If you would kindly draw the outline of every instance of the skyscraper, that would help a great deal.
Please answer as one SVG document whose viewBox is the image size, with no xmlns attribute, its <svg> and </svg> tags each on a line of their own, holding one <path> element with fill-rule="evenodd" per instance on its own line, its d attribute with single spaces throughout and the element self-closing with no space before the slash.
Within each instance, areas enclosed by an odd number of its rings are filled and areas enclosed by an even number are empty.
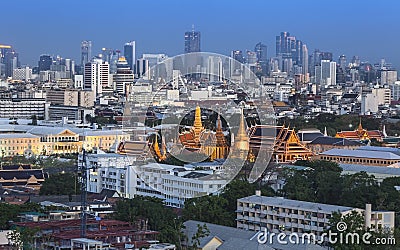
<svg viewBox="0 0 400 250">
<path fill-rule="evenodd" d="M 118 59 L 117 66 L 117 70 L 116 74 L 113 75 L 113 81 L 115 85 L 115 87 L 114 85 L 115 90 L 118 94 L 125 95 L 127 91 L 128 85 L 133 84 L 134 80 L 134 75 L 127 62 L 125 58 L 126 57 L 121 57 Z"/>
<path fill-rule="evenodd" d="M 245 60 L 244 59 L 243 54 L 241 50 L 233 50 L 231 53 L 231 57 L 241 63 L 244 63 Z"/>
<path fill-rule="evenodd" d="M 108 87 L 109 83 L 109 66 L 108 62 L 104 62 L 100 59 L 95 59 L 91 62 L 89 62 L 85 64 L 84 69 L 84 89 L 87 90 L 91 90 L 94 94 L 94 96 L 98 96 L 97 95 L 102 93 L 103 87 Z"/>
<path fill-rule="evenodd" d="M 193 27 L 192 31 L 185 32 L 185 47 L 184 52 L 187 53 L 196 52 L 200 52 L 200 32 L 194 30 L 194 28 Z"/>
<path fill-rule="evenodd" d="M 328 85 L 336 85 L 336 62 L 332 62 L 328 60 L 321 60 L 321 67 L 320 65 L 321 72 L 320 76 L 321 76 L 320 80 L 320 84 L 325 86 Z"/>
<path fill-rule="evenodd" d="M 255 51 L 257 56 L 257 62 L 261 68 L 263 76 L 264 75 L 266 75 L 268 70 L 268 63 L 267 50 L 267 46 L 264 44 L 260 42 L 258 43 L 257 43 L 255 47 Z"/>
<path fill-rule="evenodd" d="M 345 55 L 341 55 L 340 57 L 339 55 L 339 65 L 343 72 L 345 72 L 347 64 L 347 60 Z"/>
<path fill-rule="evenodd" d="M 6 49 L 4 56 L 4 59 L 3 59 L 5 67 L 5 77 L 12 77 L 13 73 L 13 70 L 18 68 L 19 65 L 18 54 L 16 51 L 10 48 L 11 49 Z"/>
<path fill-rule="evenodd" d="M 52 65 L 53 61 L 52 57 L 49 55 L 41 55 L 39 59 L 38 65 L 39 71 L 45 71 L 50 70 L 50 66 Z"/>
<path fill-rule="evenodd" d="M 295 36 L 290 36 L 290 32 L 281 32 L 280 36 L 276 36 L 276 56 L 279 61 L 279 67 L 281 71 L 291 74 L 295 73 L 292 70 L 296 64 L 298 69 L 302 68 L 302 72 L 308 69 L 304 69 L 304 64 L 307 61 L 308 64 L 308 57 L 305 61 L 304 55 L 309 53 L 304 53 L 303 49 L 306 48 L 301 40 L 297 40 Z"/>
<path fill-rule="evenodd" d="M 308 49 L 307 47 L 304 43 L 302 46 L 302 74 L 307 77 L 307 76 L 309 72 L 308 69 L 309 71 L 309 65 L 308 65 L 309 63 L 308 58 L 309 60 Z"/>
<path fill-rule="evenodd" d="M 81 66 L 84 67 L 84 65 L 90 61 L 92 57 L 92 42 L 88 40 L 85 40 L 81 42 Z"/>
<path fill-rule="evenodd" d="M 135 73 L 139 78 L 142 77 L 147 77 L 146 74 L 148 75 L 149 65 L 149 61 L 146 59 L 141 58 L 136 61 L 136 65 Z"/>
<path fill-rule="evenodd" d="M 133 71 L 136 60 L 136 54 L 135 41 L 131 41 L 127 43 L 125 43 L 124 48 L 124 56 L 131 70 Z"/>
<path fill-rule="evenodd" d="M 278 57 L 282 55 L 283 54 L 288 53 L 289 43 L 288 38 L 290 35 L 290 33 L 288 32 L 281 32 L 280 36 L 276 36 L 276 56 Z"/>
</svg>

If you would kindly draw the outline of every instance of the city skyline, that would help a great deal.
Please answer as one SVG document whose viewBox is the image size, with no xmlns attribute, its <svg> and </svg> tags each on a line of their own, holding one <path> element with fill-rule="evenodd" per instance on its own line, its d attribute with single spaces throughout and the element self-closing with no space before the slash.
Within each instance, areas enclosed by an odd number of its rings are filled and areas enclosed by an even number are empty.
<svg viewBox="0 0 400 250">
<path fill-rule="evenodd" d="M 119 1 L 114 3 L 115 11 L 109 11 L 109 2 L 98 2 L 94 5 L 92 1 L 79 3 L 79 8 L 71 1 L 50 5 L 46 2 L 31 3 L 27 1 L 21 0 L 1 4 L 7 9 L 18 7 L 24 18 L 17 18 L 10 12 L 5 13 L 3 19 L 14 21 L 6 23 L 0 43 L 12 45 L 19 54 L 21 63 L 33 66 L 37 64 L 40 54 L 58 55 L 80 61 L 80 43 L 84 40 L 91 40 L 93 44 L 92 55 L 101 54 L 101 47 L 113 48 L 122 50 L 125 43 L 132 40 L 136 41 L 137 55 L 145 53 L 165 53 L 171 56 L 184 53 L 184 32 L 189 31 L 194 23 L 196 31 L 201 31 L 201 50 L 229 55 L 231 50 L 253 50 L 255 45 L 260 41 L 268 46 L 268 57 L 275 54 L 275 36 L 282 31 L 289 32 L 308 45 L 309 54 L 316 49 L 333 52 L 335 61 L 343 53 L 349 58 L 357 54 L 362 61 L 378 62 L 382 57 L 399 69 L 400 60 L 395 49 L 397 39 L 390 24 L 395 22 L 395 6 L 399 4 L 394 1 L 378 2 L 368 1 L 348 3 L 343 1 L 337 1 L 333 3 L 317 3 L 313 1 L 291 1 L 284 6 L 279 3 L 257 1 L 245 4 L 249 6 L 247 11 L 244 3 L 240 1 L 199 2 L 157 1 L 151 6 L 143 2 L 127 2 Z M 35 28 L 26 25 L 26 20 L 36 20 Z M 84 15 L 89 8 L 94 15 Z M 43 10 L 50 15 L 36 15 Z M 196 12 L 184 11 L 190 8 Z"/>
</svg>

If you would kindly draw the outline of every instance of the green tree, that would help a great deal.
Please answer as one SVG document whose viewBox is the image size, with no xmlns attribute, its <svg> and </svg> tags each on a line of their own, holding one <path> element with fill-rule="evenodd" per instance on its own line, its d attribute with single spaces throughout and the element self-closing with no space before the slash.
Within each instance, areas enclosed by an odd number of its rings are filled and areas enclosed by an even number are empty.
<svg viewBox="0 0 400 250">
<path fill-rule="evenodd" d="M 365 172 L 360 172 L 350 175 L 345 175 L 342 177 L 343 189 L 340 201 L 340 204 L 344 206 L 349 206 L 362 208 L 368 203 L 372 204 L 373 207 L 375 207 L 382 202 L 383 202 L 384 196 L 380 189 L 378 184 L 373 175 L 369 175 Z"/>
<path fill-rule="evenodd" d="M 315 192 L 312 185 L 313 183 L 309 178 L 311 170 L 287 170 L 282 173 L 282 177 L 286 182 L 280 193 L 282 195 L 289 199 L 292 199 L 306 201 L 316 201 Z"/>
<path fill-rule="evenodd" d="M 200 225 L 201 224 L 197 224 L 197 229 L 196 233 L 192 236 L 192 245 L 193 249 L 198 249 L 200 246 L 200 240 L 205 237 L 209 236 L 210 232 L 206 224 Z"/>
<path fill-rule="evenodd" d="M 42 211 L 42 210 L 39 204 L 33 203 L 28 203 L 20 205 L 9 204 L 5 203 L 0 203 L 0 230 L 2 230 L 9 229 L 10 225 L 9 221 L 10 222 L 14 222 L 18 220 L 18 216 L 20 213 L 33 211 L 38 212 Z"/>
<path fill-rule="evenodd" d="M 40 190 L 40 195 L 71 195 L 80 193 L 80 185 L 78 182 L 77 176 L 75 174 L 71 173 L 57 173 L 59 174 L 50 175 L 50 177 L 44 181 Z"/>
<path fill-rule="evenodd" d="M 256 183 L 252 183 L 242 180 L 233 180 L 223 189 L 219 195 L 211 195 L 193 198 L 186 200 L 183 215 L 184 220 L 196 220 L 228 226 L 235 226 L 237 199 L 255 194 L 255 190 L 260 189 L 263 195 L 275 195 L 272 189 L 264 186 L 260 186 Z"/>
<path fill-rule="evenodd" d="M 35 245 L 35 243 L 38 237 L 38 232 L 41 230 L 37 227 L 33 228 L 26 227 L 22 228 L 18 227 L 17 228 L 13 230 L 7 235 L 11 240 L 18 249 L 25 250 L 37 249 Z"/>
<path fill-rule="evenodd" d="M 346 250 L 360 250 L 365 249 L 366 246 L 363 243 L 361 237 L 366 231 L 364 229 L 364 218 L 362 214 L 356 211 L 352 211 L 352 212 L 342 216 L 342 214 L 338 212 L 334 212 L 329 220 L 329 231 L 337 235 L 336 240 L 338 241 L 335 243 L 330 243 L 331 247 L 335 249 Z M 358 242 L 341 242 L 337 239 L 339 239 L 339 234 L 346 235 L 350 233 L 357 233 L 360 237 Z"/>
<path fill-rule="evenodd" d="M 322 203 L 327 203 L 336 204 L 340 198 L 341 188 L 342 190 L 341 181 L 341 174 L 342 170 L 337 163 L 328 161 L 318 160 L 309 162 L 309 166 L 314 170 L 308 172 L 309 178 L 312 182 L 313 190 L 314 190 L 317 202 Z"/>
<path fill-rule="evenodd" d="M 196 220 L 201 221 L 223 225 L 232 225 L 232 218 L 229 212 L 225 209 L 228 203 L 226 199 L 221 196 L 214 195 L 205 196 L 189 199 L 185 202 L 185 206 L 183 212 L 183 216 L 184 220 Z"/>
</svg>

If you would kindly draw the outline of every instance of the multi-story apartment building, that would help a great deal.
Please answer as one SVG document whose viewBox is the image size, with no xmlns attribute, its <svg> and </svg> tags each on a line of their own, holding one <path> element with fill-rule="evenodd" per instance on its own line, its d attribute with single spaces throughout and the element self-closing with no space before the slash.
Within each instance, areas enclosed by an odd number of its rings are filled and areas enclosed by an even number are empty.
<svg viewBox="0 0 400 250">
<path fill-rule="evenodd" d="M 218 192 L 222 187 L 226 185 L 227 180 L 218 178 L 214 179 L 210 178 L 211 171 L 196 171 L 192 168 L 179 167 L 172 165 L 153 163 L 144 164 L 140 166 L 137 165 L 136 156 L 132 156 L 117 154 L 107 154 L 101 153 L 87 155 L 86 160 L 86 166 L 89 170 L 88 177 L 88 192 L 100 193 L 104 189 L 108 189 L 117 191 L 121 197 L 131 198 L 137 195 L 155 197 L 163 199 L 166 205 L 174 207 L 183 207 L 185 200 L 194 197 Z M 81 155 L 79 164 L 83 163 Z"/>
<path fill-rule="evenodd" d="M 21 118 L 30 119 L 34 115 L 39 118 L 46 118 L 47 109 L 49 105 L 44 99 L 40 98 L 28 98 L 20 99 L 11 98 L 7 99 L 0 99 L 0 118 Z"/>
<path fill-rule="evenodd" d="M 317 203 L 286 199 L 281 197 L 267 197 L 263 196 L 259 193 L 248 197 L 241 198 L 237 200 L 237 228 L 258 231 L 264 228 L 271 232 L 280 233 L 280 232 L 289 233 L 313 233 L 316 237 L 321 236 L 323 232 L 329 228 L 329 220 L 334 212 L 339 212 L 342 216 L 354 211 L 361 213 L 365 216 L 365 226 L 373 230 L 378 229 L 394 229 L 395 213 L 391 211 L 371 211 L 371 204 L 367 204 L 365 209 Z"/>
</svg>

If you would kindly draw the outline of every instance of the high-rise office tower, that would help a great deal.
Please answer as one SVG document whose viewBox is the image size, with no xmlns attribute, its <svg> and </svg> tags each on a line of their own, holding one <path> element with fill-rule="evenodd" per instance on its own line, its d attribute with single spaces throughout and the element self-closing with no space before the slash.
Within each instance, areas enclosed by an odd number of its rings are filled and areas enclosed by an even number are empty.
<svg viewBox="0 0 400 250">
<path fill-rule="evenodd" d="M 200 52 L 200 32 L 194 30 L 194 26 L 192 29 L 192 31 L 185 32 L 185 46 L 184 51 L 185 53 Z"/>
<path fill-rule="evenodd" d="M 131 70 L 133 71 L 136 60 L 136 52 L 135 41 L 131 41 L 127 43 L 125 43 L 124 48 L 124 56 Z"/>
<path fill-rule="evenodd" d="M 19 66 L 18 53 L 14 50 L 10 48 L 5 50 L 4 55 L 3 62 L 5 66 L 5 77 L 12 77 L 13 75 L 13 70 L 18 68 Z"/>
<path fill-rule="evenodd" d="M 121 51 L 108 48 L 102 48 L 101 57 L 102 60 L 109 63 L 110 70 L 110 74 L 115 74 L 117 71 L 117 63 L 120 56 L 120 52 Z"/>
<path fill-rule="evenodd" d="M 53 58 L 49 55 L 41 55 L 39 59 L 38 65 L 39 71 L 45 71 L 50 70 L 50 68 L 53 62 Z"/>
<path fill-rule="evenodd" d="M 326 86 L 332 85 L 336 85 L 336 62 L 334 62 L 327 60 L 321 60 L 321 64 L 320 69 L 321 71 L 319 84 Z"/>
<path fill-rule="evenodd" d="M 332 61 L 333 59 L 333 53 L 331 52 L 321 52 L 320 59 L 321 60 L 327 60 Z"/>
<path fill-rule="evenodd" d="M 246 54 L 246 63 L 250 65 L 253 65 L 257 63 L 257 56 L 256 52 L 251 51 L 247 51 Z"/>
<path fill-rule="evenodd" d="M 261 68 L 263 76 L 264 75 L 266 75 L 268 71 L 268 63 L 267 50 L 267 46 L 264 44 L 260 42 L 258 43 L 257 43 L 255 47 L 255 51 L 257 56 L 257 62 Z"/>
<path fill-rule="evenodd" d="M 124 95 L 127 93 L 127 89 L 130 84 L 133 84 L 134 80 L 134 75 L 127 62 L 125 58 L 126 57 L 120 57 L 117 62 L 117 70 L 116 74 L 113 75 L 114 89 L 118 94 Z"/>
<path fill-rule="evenodd" d="M 359 57 L 360 56 L 353 56 L 352 61 L 353 66 L 356 67 L 360 66 L 361 65 L 361 61 Z"/>
<path fill-rule="evenodd" d="M 108 62 L 104 62 L 100 59 L 95 59 L 91 62 L 89 62 L 85 64 L 84 69 L 84 89 L 88 90 L 92 90 L 95 96 L 102 93 L 102 89 L 109 86 L 109 66 Z"/>
<path fill-rule="evenodd" d="M 301 62 L 302 68 L 302 73 L 304 76 L 308 76 L 306 75 L 309 73 L 308 69 L 309 71 L 308 65 L 309 63 L 308 58 L 309 60 L 308 49 L 305 43 L 304 45 L 303 43 L 302 48 L 302 64 Z"/>
<path fill-rule="evenodd" d="M 340 57 L 339 55 L 339 63 L 338 61 L 340 68 L 341 68 L 343 72 L 345 72 L 347 64 L 347 60 L 345 55 L 341 55 Z"/>
<path fill-rule="evenodd" d="M 146 78 L 147 75 L 145 74 L 148 74 L 149 66 L 149 61 L 146 59 L 140 58 L 142 59 L 138 59 L 135 66 L 136 67 L 135 72 L 135 73 L 139 78 L 142 77 Z"/>
<path fill-rule="evenodd" d="M 285 53 L 288 53 L 289 43 L 288 37 L 290 37 L 290 33 L 288 32 L 281 32 L 280 36 L 276 36 L 276 55 L 277 57 Z"/>
<path fill-rule="evenodd" d="M 279 69 L 284 72 L 291 74 L 296 73 L 291 69 L 295 68 L 300 69 L 301 66 L 301 72 L 308 71 L 308 69 L 304 69 L 304 64 L 307 60 L 308 65 L 308 58 L 304 59 L 304 55 L 307 54 L 307 58 L 308 56 L 308 51 L 304 52 L 303 49 L 308 49 L 302 45 L 305 44 L 300 40 L 296 39 L 294 36 L 290 36 L 290 32 L 281 32 L 280 36 L 276 36 L 276 57 L 279 61 Z"/>
<path fill-rule="evenodd" d="M 83 68 L 85 64 L 91 61 L 92 57 L 92 42 L 88 40 L 85 40 L 81 42 L 81 65 Z"/>
<path fill-rule="evenodd" d="M 245 60 L 244 59 L 243 54 L 241 50 L 233 50 L 231 53 L 231 57 L 237 61 L 241 63 L 244 63 Z"/>
<path fill-rule="evenodd" d="M 236 74 L 236 75 L 240 74 L 242 67 L 242 63 L 246 62 L 245 61 L 245 59 L 241 50 L 235 50 L 231 51 L 231 58 L 235 59 L 231 61 L 230 62 L 230 74 Z"/>
</svg>

